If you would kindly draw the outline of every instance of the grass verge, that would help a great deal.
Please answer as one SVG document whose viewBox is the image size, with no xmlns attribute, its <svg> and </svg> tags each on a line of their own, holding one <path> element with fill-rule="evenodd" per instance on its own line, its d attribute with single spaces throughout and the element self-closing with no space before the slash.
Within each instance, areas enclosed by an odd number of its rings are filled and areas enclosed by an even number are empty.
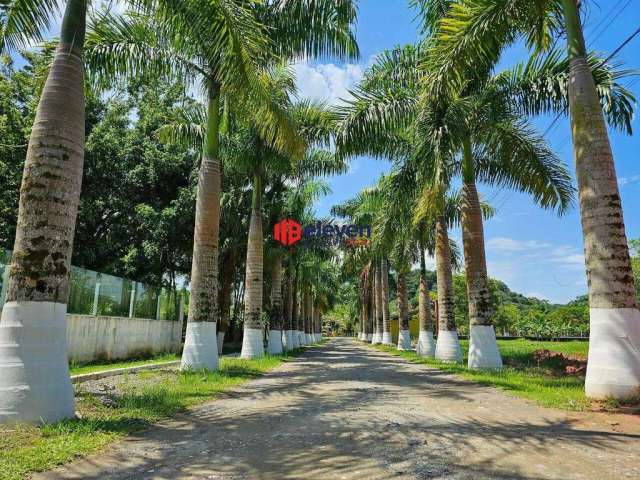
<svg viewBox="0 0 640 480">
<path fill-rule="evenodd" d="M 180 355 L 171 353 L 169 353 L 144 359 L 140 359 L 123 361 L 101 361 L 82 364 L 70 364 L 70 374 L 73 375 L 85 374 L 120 368 L 125 368 L 151 364 L 167 362 L 180 360 Z"/>
<path fill-rule="evenodd" d="M 299 351 L 279 356 L 266 356 L 262 359 L 248 360 L 233 358 L 221 358 L 219 371 L 213 372 L 184 372 L 160 370 L 122 376 L 121 394 L 115 396 L 107 403 L 101 401 L 100 396 L 93 393 L 83 393 L 82 383 L 78 387 L 76 410 L 80 413 L 80 418 L 38 427 L 27 425 L 0 426 L 0 480 L 18 480 L 33 472 L 44 471 L 70 461 L 76 457 L 93 453 L 128 434 L 146 427 L 159 420 L 168 417 L 193 405 L 212 399 L 218 394 L 274 369 L 283 362 L 300 353 Z"/>
<path fill-rule="evenodd" d="M 464 357 L 464 364 L 451 364 L 428 358 L 418 356 L 415 352 L 401 352 L 392 347 L 376 345 L 373 348 L 404 358 L 414 363 L 425 364 L 460 376 L 466 379 L 485 385 L 493 386 L 523 398 L 533 401 L 542 406 L 574 411 L 582 411 L 591 409 L 591 403 L 584 395 L 584 376 L 558 376 L 545 367 L 536 365 L 532 355 L 535 350 L 546 349 L 572 355 L 587 355 L 588 342 L 538 342 L 519 339 L 515 340 L 497 341 L 506 367 L 500 371 L 484 371 L 468 370 L 465 366 L 467 361 L 468 341 L 460 341 Z"/>
</svg>

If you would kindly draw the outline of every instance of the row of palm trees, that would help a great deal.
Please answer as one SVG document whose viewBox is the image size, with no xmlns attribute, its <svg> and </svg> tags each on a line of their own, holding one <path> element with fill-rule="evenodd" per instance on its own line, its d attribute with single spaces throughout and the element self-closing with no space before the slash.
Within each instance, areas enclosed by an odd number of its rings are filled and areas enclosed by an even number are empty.
<svg viewBox="0 0 640 480">
<path fill-rule="evenodd" d="M 456 224 L 461 225 L 470 320 L 469 368 L 500 368 L 502 364 L 492 323 L 484 242 L 482 207 L 476 182 L 512 188 L 530 194 L 539 206 L 562 213 L 570 207 L 574 192 L 567 169 L 528 124 L 527 116 L 552 112 L 560 115 L 570 110 L 590 298 L 591 338 L 585 393 L 595 398 L 633 396 L 640 385 L 640 324 L 620 200 L 606 124 L 630 132 L 633 96 L 617 81 L 628 73 L 586 51 L 577 0 L 424 0 L 421 4 L 424 36 L 417 45 L 407 45 L 381 55 L 353 94 L 353 100 L 342 108 L 336 148 L 345 155 L 366 154 L 394 160 L 393 172 L 378 187 L 335 211 L 355 218 L 374 217 L 379 235 L 361 265 L 362 330 L 367 334 L 373 330 L 373 343 L 389 343 L 384 317 L 384 292 L 379 293 L 378 275 L 386 276 L 386 258 L 395 256 L 399 283 L 406 267 L 407 246 L 421 260 L 427 247 L 423 234 L 432 239 L 431 251 L 436 256 L 439 315 L 439 334 L 435 349 L 428 323 L 428 295 L 421 294 L 419 351 L 444 360 L 459 361 L 461 357 L 453 315 L 451 253 L 447 229 Z M 502 50 L 523 36 L 535 51 L 530 60 L 507 71 L 495 72 Z M 567 56 L 554 49 L 555 40 L 566 32 Z M 406 347 L 406 334 L 401 334 L 399 348 Z M 460 192 L 453 192 L 456 182 L 462 183 Z M 454 198 L 455 209 L 447 208 Z"/>
<path fill-rule="evenodd" d="M 125 15 L 91 11 L 89 0 L 20 0 L 2 4 L 2 49 L 15 49 L 43 40 L 59 12 L 63 12 L 59 43 L 37 110 L 27 154 L 21 188 L 16 239 L 0 327 L 2 350 L 0 361 L 0 421 L 50 421 L 74 416 L 74 400 L 66 358 L 66 309 L 70 263 L 83 171 L 85 70 L 94 84 L 108 88 L 117 82 L 147 75 L 162 75 L 204 92 L 205 106 L 201 122 L 186 122 L 168 129 L 180 137 L 195 135 L 201 139 L 201 157 L 198 178 L 188 321 L 182 365 L 189 368 L 216 368 L 218 361 L 217 343 L 221 185 L 221 146 L 223 138 L 252 138 L 253 211 L 248 239 L 243 357 L 261 356 L 263 347 L 255 341 L 262 314 L 263 237 L 260 210 L 265 174 L 271 174 L 267 161 L 288 162 L 288 171 L 303 185 L 312 170 L 339 171 L 341 162 L 316 150 L 324 138 L 322 132 L 296 119 L 288 100 L 287 80 L 278 73 L 282 65 L 299 58 L 331 56 L 347 60 L 359 56 L 352 27 L 357 13 L 353 2 L 280 0 L 266 2 L 247 0 L 128 0 Z M 311 290 L 305 290 L 304 319 L 312 318 Z M 326 117 L 319 111 L 305 117 L 318 127 Z M 307 320 L 304 340 L 318 333 Z M 276 285 L 271 306 L 280 310 Z M 293 262 L 288 269 L 302 269 Z"/>
<path fill-rule="evenodd" d="M 84 145 L 84 74 L 103 88 L 147 75 L 162 75 L 203 91 L 205 107 L 182 123 L 168 126 L 160 133 L 169 141 L 181 141 L 200 149 L 188 322 L 182 367 L 217 369 L 219 342 L 228 322 L 228 289 L 218 267 L 240 262 L 231 245 L 220 245 L 221 207 L 225 202 L 221 171 L 221 157 L 230 159 L 223 171 L 251 179 L 251 213 L 247 235 L 244 288 L 243 358 L 262 356 L 265 316 L 269 325 L 267 350 L 274 353 L 319 334 L 319 314 L 331 304 L 332 250 L 316 244 L 295 252 L 265 250 L 263 198 L 281 192 L 284 198 L 269 214 L 269 224 L 282 215 L 305 220 L 314 175 L 343 172 L 350 156 L 364 153 L 394 161 L 393 172 L 360 200 L 338 207 L 337 212 L 376 225 L 372 246 L 350 252 L 350 260 L 361 272 L 363 320 L 375 317 L 376 342 L 390 342 L 388 288 L 390 264 L 402 279 L 415 257 L 424 265 L 425 250 L 436 254 L 440 331 L 434 348 L 428 295 L 421 295 L 419 350 L 450 360 L 461 359 L 452 306 L 451 267 L 458 255 L 448 238 L 448 228 L 461 224 L 471 327 L 470 368 L 498 368 L 501 364 L 489 308 L 483 227 L 483 209 L 476 182 L 513 188 L 529 193 L 540 206 L 563 213 L 570 205 L 573 193 L 569 173 L 526 121 L 532 114 L 571 111 L 592 318 L 587 393 L 592 396 L 627 396 L 640 386 L 640 327 L 619 196 L 605 123 L 629 130 L 633 98 L 617 81 L 626 73 L 586 52 L 576 0 L 426 0 L 419 2 L 424 33 L 420 43 L 384 53 L 367 72 L 350 101 L 336 112 L 321 105 L 294 101 L 293 78 L 285 65 L 297 59 L 332 56 L 345 61 L 359 56 L 353 28 L 357 12 L 353 0 L 209 0 L 129 0 L 127 13 L 89 12 L 88 0 L 19 0 L 2 5 L 2 48 L 14 49 L 42 39 L 58 12 L 64 10 L 60 41 L 37 110 L 24 169 L 14 252 L 0 328 L 0 421 L 48 421 L 73 416 L 74 405 L 65 352 L 65 318 L 71 253 L 81 185 Z M 501 51 L 522 36 L 536 52 L 530 61 L 504 72 L 494 73 Z M 552 39 L 567 31 L 568 57 L 554 50 Z M 406 330 L 406 288 L 399 288 L 402 330 Z M 402 331 L 400 348 L 408 348 L 407 333 Z"/>
</svg>

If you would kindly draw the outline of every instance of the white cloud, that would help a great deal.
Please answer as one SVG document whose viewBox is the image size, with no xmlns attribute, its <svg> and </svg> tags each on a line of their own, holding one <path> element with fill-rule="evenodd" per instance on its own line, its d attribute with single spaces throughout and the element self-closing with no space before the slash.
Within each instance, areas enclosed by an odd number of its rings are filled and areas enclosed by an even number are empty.
<svg viewBox="0 0 640 480">
<path fill-rule="evenodd" d="M 547 300 L 548 302 L 548 298 L 543 294 L 538 292 L 530 292 L 525 295 L 525 296 L 529 298 L 536 298 L 542 300 Z"/>
<path fill-rule="evenodd" d="M 627 185 L 636 183 L 640 182 L 640 175 L 634 175 L 630 177 L 619 177 L 618 180 L 618 184 L 620 188 L 621 188 Z"/>
<path fill-rule="evenodd" d="M 316 100 L 325 101 L 330 104 L 339 104 L 341 99 L 348 99 L 350 96 L 348 91 L 356 85 L 363 75 L 364 67 L 358 64 L 351 64 L 337 65 L 332 63 L 322 64 L 314 64 L 306 61 L 297 63 L 292 66 L 296 74 L 297 79 L 298 93 L 301 98 L 308 98 Z"/>
<path fill-rule="evenodd" d="M 537 240 L 522 241 L 506 237 L 495 237 L 488 240 L 486 243 L 487 248 L 498 251 L 505 251 L 509 252 L 524 251 L 542 248 L 550 246 L 548 243 L 536 241 Z"/>
<path fill-rule="evenodd" d="M 556 244 L 546 241 L 534 240 L 523 240 L 506 237 L 495 237 L 487 240 L 487 256 L 488 272 L 491 277 L 504 281 L 513 291 L 530 292 L 525 295 L 555 302 L 562 303 L 567 301 L 586 290 L 586 280 L 584 262 L 584 256 L 581 250 L 572 245 L 562 244 Z"/>
</svg>

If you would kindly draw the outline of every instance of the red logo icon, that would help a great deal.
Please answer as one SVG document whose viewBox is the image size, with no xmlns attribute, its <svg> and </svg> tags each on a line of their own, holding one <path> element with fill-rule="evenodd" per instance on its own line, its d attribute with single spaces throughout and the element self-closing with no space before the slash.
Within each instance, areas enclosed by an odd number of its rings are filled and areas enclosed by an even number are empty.
<svg viewBox="0 0 640 480">
<path fill-rule="evenodd" d="M 274 225 L 274 237 L 277 241 L 286 246 L 294 244 L 302 238 L 302 228 L 300 224 L 294 220 L 288 219 L 284 219 Z"/>
</svg>

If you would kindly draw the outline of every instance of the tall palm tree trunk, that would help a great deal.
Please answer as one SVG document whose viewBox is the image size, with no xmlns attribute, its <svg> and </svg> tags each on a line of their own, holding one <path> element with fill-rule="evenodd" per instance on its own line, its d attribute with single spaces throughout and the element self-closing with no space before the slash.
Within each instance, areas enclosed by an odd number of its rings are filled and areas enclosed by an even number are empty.
<svg viewBox="0 0 640 480">
<path fill-rule="evenodd" d="M 585 386 L 587 396 L 595 398 L 615 397 L 622 398 L 636 394 L 640 386 L 640 312 L 636 303 L 634 282 L 616 173 L 606 125 L 592 74 L 587 61 L 585 43 L 576 0 L 563 0 L 570 63 L 569 104 L 584 245 L 589 294 L 590 318 L 590 341 Z"/>
<path fill-rule="evenodd" d="M 292 266 L 290 261 L 285 283 L 283 296 L 284 306 L 284 324 L 283 328 L 284 332 L 283 339 L 283 347 L 285 351 L 289 351 L 295 349 L 294 338 L 293 317 L 294 302 L 293 299 L 293 284 L 294 278 L 292 270 Z"/>
<path fill-rule="evenodd" d="M 305 298 L 306 287 L 302 285 L 301 289 L 299 301 L 300 302 L 299 309 L 299 332 L 300 330 L 299 338 L 299 342 L 301 346 L 306 345 L 305 324 L 306 312 L 306 296 Z"/>
<path fill-rule="evenodd" d="M 367 325 L 367 336 L 366 341 L 373 343 L 375 328 L 375 301 L 374 272 L 370 268 L 370 273 L 367 287 L 369 291 L 368 300 Z"/>
<path fill-rule="evenodd" d="M 475 181 L 474 163 L 471 142 L 468 137 L 463 144 L 463 164 L 462 233 L 467 284 L 468 310 L 470 325 L 470 337 L 468 361 L 468 368 L 480 368 L 499 369 L 503 366 L 501 356 L 497 344 L 495 332 L 492 322 L 492 309 L 486 262 L 482 213 Z"/>
<path fill-rule="evenodd" d="M 218 249 L 220 214 L 220 196 L 221 184 L 219 154 L 219 114 L 220 86 L 211 81 L 208 92 L 207 130 L 199 172 L 196 199 L 196 211 L 190 292 L 189 313 L 181 364 L 181 368 L 214 370 L 218 368 L 217 336 L 216 330 L 218 282 Z"/>
<path fill-rule="evenodd" d="M 230 323 L 230 315 L 231 297 L 233 288 L 234 274 L 236 266 L 236 252 L 232 249 L 223 257 L 221 286 L 219 290 L 219 315 L 220 321 L 217 335 L 218 343 L 218 354 L 222 356 L 225 336 L 229 329 Z"/>
<path fill-rule="evenodd" d="M 241 358 L 260 358 L 264 355 L 262 322 L 261 321 L 263 298 L 263 238 L 261 205 L 262 187 L 262 181 L 261 172 L 254 173 L 253 186 L 252 207 L 248 239 L 245 284 L 245 315 Z"/>
<path fill-rule="evenodd" d="M 298 269 L 295 260 L 292 256 L 292 264 L 293 274 L 291 275 L 292 289 L 291 295 L 292 297 L 291 313 L 292 317 L 291 319 L 292 331 L 292 348 L 298 348 L 300 345 L 299 318 L 298 288 Z"/>
<path fill-rule="evenodd" d="M 400 350 L 412 350 L 409 326 L 408 298 L 406 280 L 406 270 L 401 266 L 398 272 L 397 296 L 399 316 L 399 331 L 397 348 Z"/>
<path fill-rule="evenodd" d="M 387 259 L 383 258 L 381 262 L 382 297 L 383 330 L 382 344 L 387 345 L 393 345 L 393 342 L 391 332 L 391 321 L 389 309 L 389 264 Z"/>
<path fill-rule="evenodd" d="M 313 305 L 312 313 L 313 311 L 312 334 L 313 343 L 317 343 L 319 341 L 318 334 L 319 311 L 319 307 L 317 303 Z"/>
<path fill-rule="evenodd" d="M 308 286 L 304 286 L 304 293 L 302 297 L 302 303 L 304 315 L 303 313 L 302 317 L 302 339 L 304 345 L 309 345 L 309 316 L 311 313 L 311 297 Z"/>
<path fill-rule="evenodd" d="M 375 330 L 374 344 L 381 344 L 383 336 L 383 322 L 382 299 L 382 274 L 379 262 L 378 261 L 375 270 Z"/>
<path fill-rule="evenodd" d="M 282 261 L 278 254 L 273 266 L 271 280 L 271 303 L 269 311 L 269 334 L 267 348 L 268 354 L 281 354 L 283 350 L 282 338 L 283 318 L 282 287 Z"/>
<path fill-rule="evenodd" d="M 305 327 L 306 338 L 307 344 L 312 344 L 313 342 L 312 334 L 313 330 L 313 318 L 314 312 L 313 299 L 313 295 L 310 286 L 307 291 L 307 295 L 306 299 L 307 303 L 307 313 Z"/>
<path fill-rule="evenodd" d="M 431 310 L 431 302 L 427 285 L 426 276 L 426 270 L 425 249 L 420 244 L 420 266 L 419 289 L 419 336 L 417 348 L 417 354 L 422 356 L 435 357 L 435 344 L 433 334 L 433 322 Z"/>
<path fill-rule="evenodd" d="M 435 356 L 438 359 L 450 362 L 462 362 L 462 355 L 456 329 L 454 311 L 451 255 L 446 221 L 442 215 L 436 219 L 436 261 L 438 300 L 439 325 Z"/>
<path fill-rule="evenodd" d="M 28 147 L 20 193 L 17 229 L 5 303 L 0 322 L 0 423 L 54 421 L 75 416 L 74 397 L 67 362 L 66 314 L 69 285 L 69 272 L 81 186 L 84 157 L 84 67 L 83 56 L 87 0 L 68 0 L 61 30 L 61 38 L 38 105 Z"/>
</svg>

